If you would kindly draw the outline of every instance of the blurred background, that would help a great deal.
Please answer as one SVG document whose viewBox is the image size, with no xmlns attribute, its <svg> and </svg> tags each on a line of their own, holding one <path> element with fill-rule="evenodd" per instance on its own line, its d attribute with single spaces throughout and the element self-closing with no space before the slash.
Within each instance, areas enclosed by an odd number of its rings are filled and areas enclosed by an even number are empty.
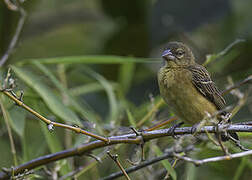
<svg viewBox="0 0 252 180">
<path fill-rule="evenodd" d="M 50 100 L 37 90 L 46 87 L 49 92 L 56 94 L 61 99 L 61 103 L 73 113 L 80 123 L 91 131 L 108 135 L 113 129 L 117 133 L 127 132 L 129 126 L 135 123 L 128 121 L 130 113 L 137 124 L 160 98 L 156 74 L 162 62 L 160 55 L 167 42 L 172 41 L 179 41 L 183 42 L 191 47 L 199 63 L 203 63 L 209 54 L 216 55 L 237 39 L 242 39 L 246 42 L 237 43 L 224 55 L 211 62 L 207 67 L 216 83 L 223 91 L 229 84 L 227 77 L 235 82 L 242 80 L 252 73 L 252 10 L 252 0 L 216 0 L 206 1 L 196 0 L 192 1 L 182 0 L 173 1 L 161 0 L 138 0 L 134 1 L 114 0 L 73 0 L 35 1 L 27 0 L 21 5 L 28 14 L 18 42 L 8 61 L 1 69 L 1 81 L 9 65 L 14 65 L 14 76 L 18 84 L 17 91 L 24 90 L 26 103 L 47 117 L 57 121 L 66 121 L 54 112 Z M 10 102 L 6 102 L 6 109 L 11 115 L 10 125 L 12 129 L 19 164 L 40 156 L 75 146 L 91 139 L 63 130 L 57 129 L 49 136 L 57 141 L 57 147 L 49 141 L 48 134 L 34 117 L 17 107 Z M 252 176 L 251 158 L 243 158 L 225 162 L 211 163 L 197 168 L 185 162 L 180 162 L 175 168 L 178 179 L 247 179 Z M 4 2 L 0 0 L 0 56 L 6 51 L 16 29 L 19 17 L 19 13 L 9 10 Z M 77 179 L 98 179 L 119 170 L 115 164 L 111 163 L 111 159 L 104 157 L 103 149 L 94 153 L 104 158 L 103 163 L 87 168 Z M 11 153 L 8 135 L 3 117 L 0 119 L 0 167 L 9 167 L 13 165 L 13 154 Z M 112 59 L 109 63 L 86 63 L 84 59 L 81 64 L 71 63 L 71 56 L 78 56 L 85 57 L 90 55 L 99 58 L 103 58 L 110 54 L 116 57 L 128 57 L 135 59 L 145 59 L 142 63 L 127 62 L 127 58 L 124 63 L 114 63 Z M 163 179 L 166 174 L 166 168 L 160 162 L 130 175 L 134 179 Z M 251 120 L 252 110 L 252 99 L 250 94 L 245 105 L 234 117 L 234 122 Z M 81 165 L 89 166 L 94 161 L 85 157 L 73 158 L 62 164 L 69 164 L 65 171 L 60 171 L 61 176 Z M 148 120 L 144 125 L 148 126 L 171 115 L 166 105 L 162 105 Z M 221 154 L 219 149 L 199 145 L 200 150 L 189 155 L 197 158 L 202 158 Z M 128 145 L 124 145 L 116 151 L 126 167 L 131 166 L 125 161 L 137 148 Z M 56 57 L 60 60 L 68 57 L 68 63 L 48 63 L 42 67 L 33 63 L 37 60 Z M 47 72 L 42 70 L 44 66 L 58 79 L 62 86 L 58 88 Z M 233 105 L 239 101 L 237 97 L 230 94 L 225 97 L 228 105 Z M 163 151 L 167 146 L 165 141 L 158 140 L 154 142 Z M 78 100 L 80 109 L 71 104 L 71 97 Z M 147 156 L 152 157 L 156 155 L 148 145 L 147 150 Z M 252 147 L 248 135 L 244 135 L 245 144 Z M 247 91 L 248 85 L 240 88 L 243 93 Z M 37 174 L 46 177 L 41 169 Z M 64 87 L 71 94 L 70 98 L 65 92 Z M 37 81 L 32 82 L 29 78 L 34 77 Z M 46 168 L 52 169 L 54 165 L 50 165 Z M 58 138 L 63 134 L 64 139 Z M 34 88 L 35 82 L 39 84 Z M 238 151 L 233 147 L 233 152 Z"/>
</svg>

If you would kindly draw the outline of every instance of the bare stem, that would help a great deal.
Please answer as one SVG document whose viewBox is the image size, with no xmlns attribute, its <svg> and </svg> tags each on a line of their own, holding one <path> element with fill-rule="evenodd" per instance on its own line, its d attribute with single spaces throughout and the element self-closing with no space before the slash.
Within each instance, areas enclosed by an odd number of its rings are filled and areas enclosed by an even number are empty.
<svg viewBox="0 0 252 180">
<path fill-rule="evenodd" d="M 226 95 L 228 93 L 232 90 L 240 87 L 245 84 L 250 83 L 252 83 L 252 75 L 249 76 L 243 80 L 233 85 L 221 92 L 222 95 Z"/>
<path fill-rule="evenodd" d="M 8 47 L 8 48 L 1 58 L 0 61 L 0 67 L 4 65 L 12 52 L 16 45 L 23 27 L 26 17 L 26 13 L 24 9 L 21 6 L 12 4 L 8 1 L 6 0 L 5 3 L 6 3 L 8 8 L 14 11 L 18 11 L 20 14 L 20 16 L 15 33 Z M 17 6 L 16 7 L 16 8 L 13 7 Z"/>
<path fill-rule="evenodd" d="M 128 180 L 130 180 L 130 178 L 125 170 L 120 163 L 118 159 L 118 155 L 116 154 L 117 155 L 112 155 L 108 150 L 107 153 L 110 157 L 117 165 L 119 167 L 123 174 L 126 178 Z"/>
<path fill-rule="evenodd" d="M 59 127 L 71 130 L 77 133 L 85 134 L 86 135 L 102 141 L 107 142 L 108 142 L 108 139 L 106 138 L 92 133 L 84 130 L 78 127 L 73 126 L 65 124 L 54 122 L 48 119 L 41 115 L 25 104 L 19 99 L 9 92 L 4 90 L 2 92 L 11 99 L 18 105 L 31 113 L 47 124 L 49 129 L 53 129 L 53 127 Z"/>
<path fill-rule="evenodd" d="M 156 103 L 158 104 L 155 104 L 149 112 L 137 123 L 137 127 L 139 127 L 143 125 L 153 114 L 154 113 L 158 110 L 156 109 L 159 109 L 160 106 L 164 104 L 164 103 L 163 99 L 161 99 Z"/>
<path fill-rule="evenodd" d="M 178 155 L 180 154 L 174 153 L 174 156 L 178 158 L 179 159 L 189 162 L 191 162 L 196 165 L 198 166 L 199 165 L 206 164 L 204 163 L 214 162 L 226 160 L 230 160 L 236 158 L 242 157 L 250 155 L 252 155 L 252 150 L 248 150 L 250 151 L 244 151 L 239 153 L 231 154 L 223 156 L 214 157 L 212 158 L 208 158 L 200 160 L 196 160 L 188 157 L 182 156 Z"/>
</svg>

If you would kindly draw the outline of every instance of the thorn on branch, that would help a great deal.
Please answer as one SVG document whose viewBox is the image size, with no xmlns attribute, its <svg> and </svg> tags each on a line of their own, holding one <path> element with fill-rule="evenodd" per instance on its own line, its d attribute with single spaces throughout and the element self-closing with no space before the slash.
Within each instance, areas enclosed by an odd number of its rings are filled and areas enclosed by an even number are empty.
<svg viewBox="0 0 252 180">
<path fill-rule="evenodd" d="M 130 127 L 130 128 L 136 135 L 137 136 L 141 136 L 141 132 L 138 132 L 134 127 Z"/>
<path fill-rule="evenodd" d="M 85 155 L 94 159 L 99 163 L 102 163 L 102 161 L 100 157 L 93 155 L 95 154 L 88 153 Z"/>
<path fill-rule="evenodd" d="M 21 90 L 20 95 L 20 97 L 18 99 L 22 102 L 23 102 L 23 98 L 24 94 L 23 90 Z"/>
<path fill-rule="evenodd" d="M 132 130 L 136 135 L 137 136 L 141 136 L 141 141 L 140 145 L 141 149 L 141 158 L 140 163 L 142 160 L 143 162 L 145 158 L 144 155 L 144 142 L 145 144 L 143 137 L 142 136 L 142 132 L 137 131 L 134 127 L 130 127 Z M 134 163 L 129 160 L 127 161 L 134 164 L 136 163 Z"/>
<path fill-rule="evenodd" d="M 136 166 L 141 163 L 141 160 L 134 162 L 129 159 L 126 159 L 126 160 L 130 165 L 135 166 Z"/>
<path fill-rule="evenodd" d="M 113 155 L 109 152 L 111 151 L 107 151 L 107 153 L 112 160 L 117 161 L 118 155 L 117 154 Z"/>
<path fill-rule="evenodd" d="M 171 126 L 169 131 L 171 132 L 168 132 L 172 134 L 171 135 L 174 139 L 178 139 L 177 138 L 175 135 L 175 129 L 183 125 L 184 123 L 185 122 L 181 122 L 177 124 L 176 124 L 172 126 Z"/>
</svg>

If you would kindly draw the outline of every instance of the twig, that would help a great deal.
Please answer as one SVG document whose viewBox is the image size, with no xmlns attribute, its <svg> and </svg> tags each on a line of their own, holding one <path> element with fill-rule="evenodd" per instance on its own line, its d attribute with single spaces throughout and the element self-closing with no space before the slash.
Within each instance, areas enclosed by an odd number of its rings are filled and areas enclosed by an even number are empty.
<svg viewBox="0 0 252 180">
<path fill-rule="evenodd" d="M 139 127 L 145 123 L 145 121 L 147 121 L 152 115 L 154 113 L 158 110 L 156 109 L 159 109 L 160 106 L 164 104 L 164 103 L 163 99 L 161 99 L 156 103 L 158 104 L 155 104 L 149 112 L 137 123 L 137 127 Z"/>
<path fill-rule="evenodd" d="M 173 150 L 168 152 L 167 152 L 160 156 L 149 160 L 146 160 L 136 166 L 128 168 L 125 170 L 127 173 L 131 173 L 138 170 L 151 165 L 158 162 L 168 158 L 174 157 L 173 154 Z M 115 173 L 114 173 L 104 178 L 101 179 L 103 180 L 110 180 L 114 179 L 123 175 L 122 172 L 117 172 Z M 187 147 L 187 148 L 177 152 L 178 153 L 184 152 L 188 152 L 193 150 L 193 146 L 191 146 Z"/>
<path fill-rule="evenodd" d="M 88 153 L 85 155 L 94 159 L 98 162 L 101 163 L 102 161 L 100 157 L 93 155 L 95 154 Z"/>
<path fill-rule="evenodd" d="M 128 180 L 130 180 L 130 178 L 125 170 L 120 163 L 118 159 L 118 155 L 116 154 L 117 155 L 112 155 L 108 150 L 107 153 L 110 157 L 118 166 L 119 167 L 126 178 Z"/>
<path fill-rule="evenodd" d="M 19 106 L 23 108 L 31 113 L 40 119 L 48 125 L 48 129 L 51 130 L 53 130 L 54 127 L 59 127 L 69 129 L 77 133 L 86 134 L 84 135 L 90 136 L 96 139 L 106 142 L 108 142 L 108 139 L 106 138 L 92 133 L 84 130 L 78 127 L 73 126 L 65 124 L 54 122 L 48 119 L 41 115 L 25 104 L 19 99 L 11 94 L 11 93 L 5 90 L 2 90 L 3 93 L 11 99 Z"/>
<path fill-rule="evenodd" d="M 147 131 L 151 131 L 159 128 L 164 126 L 165 125 L 170 123 L 178 119 L 176 116 L 174 116 L 166 120 L 156 124 L 151 127 L 145 130 Z"/>
<path fill-rule="evenodd" d="M 15 47 L 18 40 L 26 18 L 26 13 L 24 9 L 20 6 L 19 5 L 15 5 L 6 0 L 5 0 L 5 4 L 6 2 L 8 8 L 14 11 L 18 11 L 20 14 L 20 16 L 15 33 L 8 47 L 8 48 L 2 57 L 1 56 L 0 63 L 0 67 L 4 65 L 12 52 L 14 48 Z M 16 8 L 13 7 L 17 6 L 16 7 Z"/>
<path fill-rule="evenodd" d="M 196 160 L 188 157 L 182 156 L 178 155 L 180 154 L 174 153 L 174 156 L 178 158 L 179 159 L 189 162 L 191 162 L 197 166 L 200 165 L 211 162 L 214 162 L 226 160 L 230 160 L 236 158 L 242 157 L 250 155 L 252 155 L 252 150 L 247 151 L 241 152 L 239 153 L 231 154 L 223 156 L 214 157 L 212 158 L 208 158 L 200 160 Z"/>
<path fill-rule="evenodd" d="M 248 121 L 246 122 L 240 122 L 235 124 L 238 125 L 247 125 L 250 126 L 248 125 L 252 126 L 252 121 Z"/>
<path fill-rule="evenodd" d="M 252 83 L 252 75 L 249 76 L 245 79 L 229 87 L 220 93 L 223 95 L 226 95 L 228 93 L 232 90 L 240 87 L 245 84 L 250 83 Z"/>
<path fill-rule="evenodd" d="M 78 168 L 74 170 L 59 178 L 59 180 L 64 180 L 68 178 L 72 177 L 79 172 L 84 168 L 87 166 L 85 165 L 81 166 L 78 167 Z"/>
<path fill-rule="evenodd" d="M 141 132 L 141 136 L 137 136 L 133 133 L 117 136 L 108 137 L 109 141 L 104 143 L 104 141 L 98 140 L 81 145 L 75 148 L 70 149 L 62 151 L 56 153 L 43 156 L 20 165 L 13 168 L 13 174 L 17 174 L 22 173 L 26 169 L 30 170 L 43 165 L 59 160 L 74 156 L 79 156 L 92 151 L 93 150 L 117 144 L 141 144 L 144 138 L 144 142 L 163 137 L 175 135 L 192 134 L 192 127 L 184 127 L 180 128 L 176 128 L 172 133 L 170 128 L 151 131 L 145 131 Z M 252 125 L 242 125 L 232 124 L 226 128 L 226 132 L 252 132 Z M 198 130 L 198 134 L 201 133 L 205 133 L 206 129 L 210 133 L 216 133 L 215 126 L 205 126 Z M 10 169 L 9 173 L 4 172 L 0 172 L 0 180 L 9 179 L 11 171 Z M 219 125 L 219 127 L 221 130 L 223 125 Z"/>
</svg>

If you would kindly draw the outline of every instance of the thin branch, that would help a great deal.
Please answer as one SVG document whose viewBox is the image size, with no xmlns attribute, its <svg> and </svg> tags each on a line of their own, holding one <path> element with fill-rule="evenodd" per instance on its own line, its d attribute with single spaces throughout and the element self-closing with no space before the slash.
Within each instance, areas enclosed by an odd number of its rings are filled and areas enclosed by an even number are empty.
<svg viewBox="0 0 252 180">
<path fill-rule="evenodd" d="M 229 87 L 220 93 L 223 95 L 226 95 L 228 93 L 232 90 L 240 87 L 245 84 L 250 83 L 252 83 L 252 75 L 249 76 L 243 80 Z"/>
<path fill-rule="evenodd" d="M 8 47 L 8 48 L 1 58 L 0 61 L 0 67 L 4 65 L 12 52 L 16 45 L 23 27 L 26 17 L 26 12 L 21 6 L 10 3 L 10 1 L 5 0 L 5 4 L 6 3 L 8 8 L 14 11 L 18 11 L 20 14 L 20 16 L 15 33 Z M 13 7 L 17 6 L 16 7 L 16 8 Z"/>
<path fill-rule="evenodd" d="M 81 171 L 82 169 L 86 167 L 86 165 L 84 165 L 79 167 L 73 171 L 70 172 L 63 176 L 58 179 L 60 180 L 64 180 L 69 178 L 74 177 L 74 175 Z"/>
<path fill-rule="evenodd" d="M 151 131 L 159 128 L 164 126 L 165 125 L 166 125 L 178 119 L 176 116 L 174 116 L 170 118 L 159 123 L 158 123 L 147 129 L 145 130 L 147 131 Z"/>
<path fill-rule="evenodd" d="M 238 125 L 247 125 L 250 126 L 248 125 L 252 126 L 252 121 L 248 121 L 246 122 L 240 122 L 235 124 Z"/>
<path fill-rule="evenodd" d="M 116 154 L 117 155 L 112 155 L 108 150 L 107 153 L 111 159 L 115 162 L 122 172 L 124 176 L 125 176 L 127 180 L 130 180 L 130 178 L 125 170 L 120 163 L 118 159 L 118 155 Z"/>
<path fill-rule="evenodd" d="M 76 168 L 72 171 L 59 178 L 59 180 L 63 180 L 67 179 L 71 177 L 77 178 L 78 180 L 79 173 L 83 173 L 81 172 L 89 167 L 93 167 L 93 164 L 97 162 L 100 163 L 102 162 L 102 158 L 104 158 L 104 156 L 100 158 L 100 157 L 94 155 L 89 153 L 86 153 L 85 155 L 94 159 L 95 161 L 90 162 L 90 164 L 86 165 L 87 164 L 78 167 Z"/>
<path fill-rule="evenodd" d="M 11 93 L 5 90 L 2 90 L 3 94 L 4 94 L 14 101 L 17 105 L 23 108 L 31 113 L 47 124 L 49 130 L 53 130 L 53 127 L 59 127 L 72 130 L 73 131 L 77 133 L 85 134 L 86 135 L 102 141 L 107 142 L 108 142 L 108 139 L 106 138 L 92 133 L 84 130 L 78 127 L 73 126 L 65 124 L 54 122 L 48 119 L 41 115 L 25 104 L 18 98 Z"/>
<path fill-rule="evenodd" d="M 164 104 L 164 100 L 162 99 L 161 99 L 156 103 L 158 104 L 155 104 L 147 114 L 137 123 L 137 127 L 139 127 L 143 125 L 152 115 L 154 113 L 158 110 L 156 109 L 159 109 L 160 106 Z"/>
<path fill-rule="evenodd" d="M 223 156 L 214 157 L 212 158 L 208 158 L 200 160 L 196 160 L 188 157 L 182 156 L 178 155 L 180 154 L 174 153 L 174 156 L 178 158 L 179 159 L 189 162 L 191 162 L 197 166 L 200 165 L 211 162 L 214 162 L 226 160 L 230 160 L 236 158 L 242 157 L 250 155 L 252 155 L 252 150 L 247 151 L 241 152 L 239 153 L 231 154 Z"/>
<path fill-rule="evenodd" d="M 168 136 L 177 135 L 192 134 L 192 127 L 184 127 L 180 128 L 176 128 L 172 133 L 170 128 L 158 130 L 150 131 L 145 131 L 141 132 L 141 136 L 138 136 L 134 133 L 127 134 L 118 136 L 112 136 L 107 139 L 109 139 L 108 143 L 100 140 L 96 140 L 79 146 L 78 147 L 62 151 L 56 153 L 43 156 L 20 165 L 15 167 L 7 173 L 6 171 L 0 173 L 0 180 L 7 179 L 11 176 L 11 171 L 15 175 L 24 172 L 25 168 L 29 170 L 52 162 L 74 156 L 79 156 L 100 148 L 117 144 L 136 144 L 141 145 L 142 141 L 146 142 L 155 139 Z M 225 127 L 227 132 L 252 132 L 252 125 L 237 125 L 236 124 Z M 207 130 L 208 133 L 216 133 L 215 126 L 205 126 L 198 130 L 197 134 L 203 133 Z M 224 128 L 223 124 L 218 126 L 220 130 Z"/>
<path fill-rule="evenodd" d="M 125 170 L 127 173 L 131 173 L 143 168 L 149 166 L 165 159 L 174 157 L 173 153 L 174 153 L 172 149 L 171 151 L 167 152 L 162 155 L 158 157 L 156 157 L 152 159 L 144 161 L 136 166 L 125 169 Z M 122 172 L 118 172 L 114 173 L 102 179 L 103 180 L 111 180 L 119 177 L 123 175 Z M 193 150 L 193 146 L 190 146 L 185 149 L 177 152 L 178 153 L 184 152 L 188 152 Z"/>
</svg>

